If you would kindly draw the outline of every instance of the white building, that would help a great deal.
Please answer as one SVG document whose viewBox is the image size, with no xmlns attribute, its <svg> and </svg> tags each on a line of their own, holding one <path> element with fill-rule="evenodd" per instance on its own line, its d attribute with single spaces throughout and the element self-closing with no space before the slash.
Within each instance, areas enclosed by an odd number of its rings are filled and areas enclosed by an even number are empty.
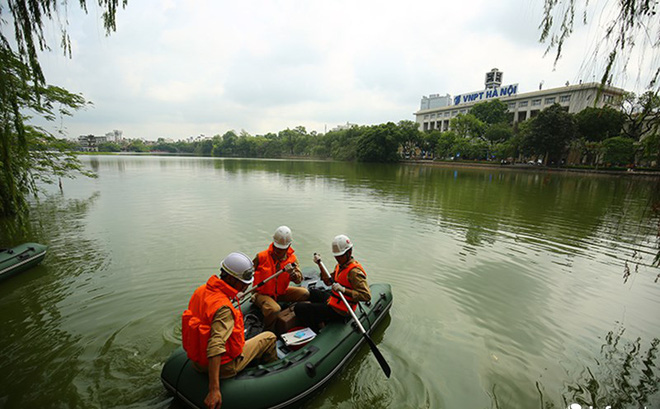
<svg viewBox="0 0 660 409">
<path fill-rule="evenodd" d="M 353 127 L 359 126 L 357 124 L 346 122 L 346 124 L 344 125 L 339 125 L 331 129 L 331 132 L 335 132 L 343 130 L 347 130 Z"/>
<path fill-rule="evenodd" d="M 486 74 L 485 89 L 458 95 L 451 98 L 448 94 L 443 98 L 434 93 L 428 97 L 422 97 L 420 109 L 414 114 L 421 130 L 428 131 L 436 129 L 442 131 L 449 130 L 450 120 L 460 114 L 466 114 L 475 104 L 494 99 L 499 99 L 508 105 L 508 109 L 513 115 L 513 121 L 518 122 L 535 117 L 542 110 L 557 102 L 570 113 L 576 113 L 588 107 L 603 107 L 607 105 L 616 106 L 625 91 L 622 89 L 606 85 L 601 89 L 601 83 L 589 83 L 573 85 L 568 85 L 561 87 L 518 94 L 518 84 L 501 85 L 503 73 L 495 68 Z M 439 101 L 434 105 L 429 102 L 439 98 L 448 103 L 444 106 Z"/>
<path fill-rule="evenodd" d="M 107 141 L 114 142 L 120 142 L 123 138 L 123 132 L 120 130 L 114 130 L 105 134 Z"/>
<path fill-rule="evenodd" d="M 85 135 L 81 135 L 78 139 L 81 146 L 82 151 L 94 152 L 98 151 L 98 146 L 99 144 L 107 142 L 107 138 L 104 136 Z"/>
</svg>

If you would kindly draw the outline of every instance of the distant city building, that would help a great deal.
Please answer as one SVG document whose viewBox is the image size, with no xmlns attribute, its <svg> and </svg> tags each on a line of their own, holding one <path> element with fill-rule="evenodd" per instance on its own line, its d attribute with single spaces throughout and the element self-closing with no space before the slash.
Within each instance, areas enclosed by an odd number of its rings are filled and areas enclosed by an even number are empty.
<svg viewBox="0 0 660 409">
<path fill-rule="evenodd" d="M 203 134 L 198 135 L 200 136 L 192 136 L 185 139 L 186 142 L 190 143 L 202 141 L 208 139 L 212 139 L 212 137 L 208 137 Z"/>
<path fill-rule="evenodd" d="M 513 122 L 520 122 L 536 116 L 543 109 L 557 103 L 570 113 L 576 113 L 588 107 L 616 106 L 625 90 L 607 85 L 601 87 L 601 83 L 589 83 L 573 85 L 568 84 L 563 87 L 518 94 L 518 84 L 502 85 L 503 72 L 495 68 L 485 75 L 485 89 L 458 95 L 453 97 L 448 95 L 441 97 L 435 94 L 422 98 L 419 111 L 415 112 L 416 121 L 424 131 L 436 130 L 447 131 L 450 127 L 450 120 L 460 114 L 466 114 L 475 104 L 493 99 L 498 99 L 507 104 L 509 112 L 513 114 Z"/>
<path fill-rule="evenodd" d="M 106 133 L 105 136 L 107 139 L 107 141 L 114 142 L 120 142 L 123 138 L 123 132 L 120 130 L 113 130 L 113 131 Z"/>
<path fill-rule="evenodd" d="M 451 97 L 448 93 L 444 96 L 440 96 L 439 94 L 432 94 L 427 97 L 423 95 L 420 105 L 420 110 L 425 110 L 443 107 L 451 105 Z"/>
<path fill-rule="evenodd" d="M 107 142 L 107 137 L 105 136 L 83 135 L 78 137 L 78 142 L 80 143 L 82 151 L 94 152 L 98 151 L 98 146 L 99 144 Z"/>
<path fill-rule="evenodd" d="M 348 122 L 347 122 L 346 123 L 345 125 L 339 125 L 332 129 L 331 128 L 331 132 L 341 131 L 342 130 L 346 130 L 359 125 L 356 124 Z"/>
</svg>

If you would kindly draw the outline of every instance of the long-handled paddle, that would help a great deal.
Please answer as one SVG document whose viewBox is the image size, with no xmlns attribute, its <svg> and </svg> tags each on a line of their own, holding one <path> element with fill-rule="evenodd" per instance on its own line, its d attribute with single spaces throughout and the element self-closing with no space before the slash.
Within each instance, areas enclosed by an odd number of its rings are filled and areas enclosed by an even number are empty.
<svg viewBox="0 0 660 409">
<path fill-rule="evenodd" d="M 245 296 L 247 296 L 255 291 L 259 288 L 266 284 L 269 281 L 277 277 L 282 273 L 286 271 L 286 268 L 282 268 L 282 269 L 278 271 L 274 274 L 266 279 L 262 281 L 255 286 L 253 286 L 250 290 L 246 292 L 241 295 L 241 300 L 240 304 L 242 304 L 245 300 L 249 299 Z M 291 263 L 292 267 L 295 267 L 296 263 Z"/>
<path fill-rule="evenodd" d="M 389 365 L 373 341 L 366 332 L 361 323 L 355 314 L 352 308 L 345 298 L 342 292 L 337 292 L 342 300 L 361 333 L 369 345 L 373 353 L 381 367 L 387 378 L 389 378 L 391 374 L 391 369 Z M 327 275 L 329 276 L 329 273 L 322 261 L 318 261 L 320 265 Z M 333 281 L 331 277 L 329 278 Z"/>
</svg>

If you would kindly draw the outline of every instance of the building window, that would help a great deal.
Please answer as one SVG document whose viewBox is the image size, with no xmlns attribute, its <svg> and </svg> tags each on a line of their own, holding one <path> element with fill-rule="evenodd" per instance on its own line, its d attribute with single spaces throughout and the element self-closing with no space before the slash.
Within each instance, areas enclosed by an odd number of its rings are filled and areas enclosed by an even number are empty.
<svg viewBox="0 0 660 409">
<path fill-rule="evenodd" d="M 431 113 L 430 118 L 435 118 L 435 113 L 433 114 L 432 115 Z"/>
<path fill-rule="evenodd" d="M 534 99 L 536 100 L 532 100 L 532 106 L 536 106 L 541 105 L 541 99 Z"/>
<path fill-rule="evenodd" d="M 563 95 L 565 96 L 560 96 L 559 98 L 559 102 L 569 102 L 570 100 L 570 95 Z"/>
<path fill-rule="evenodd" d="M 516 104 L 514 103 L 509 103 L 508 106 L 509 109 L 515 109 Z"/>
<path fill-rule="evenodd" d="M 452 110 L 452 116 L 456 116 L 458 114 L 458 110 L 454 110 L 453 112 Z"/>
<path fill-rule="evenodd" d="M 461 108 L 460 113 L 463 114 L 467 113 L 467 109 L 462 109 Z"/>
<path fill-rule="evenodd" d="M 449 117 L 451 113 L 448 111 L 444 113 L 444 117 Z"/>
<path fill-rule="evenodd" d="M 528 106 L 528 101 L 523 101 L 519 102 L 519 107 L 524 107 Z"/>
<path fill-rule="evenodd" d="M 545 99 L 545 103 L 546 105 L 549 104 L 554 104 L 555 102 L 555 97 L 550 97 Z"/>
<path fill-rule="evenodd" d="M 604 95 L 604 97 L 603 98 L 605 103 L 612 103 L 613 100 L 613 96 L 611 95 Z"/>
<path fill-rule="evenodd" d="M 427 113 L 425 116 L 424 114 L 424 119 L 428 119 L 429 117 L 429 116 Z"/>
</svg>

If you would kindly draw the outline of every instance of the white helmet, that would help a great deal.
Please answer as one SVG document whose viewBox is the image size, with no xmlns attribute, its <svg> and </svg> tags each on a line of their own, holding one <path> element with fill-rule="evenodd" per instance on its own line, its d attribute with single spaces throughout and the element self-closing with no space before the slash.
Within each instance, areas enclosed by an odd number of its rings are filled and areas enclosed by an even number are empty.
<svg viewBox="0 0 660 409">
<path fill-rule="evenodd" d="M 232 252 L 221 262 L 221 272 L 225 272 L 246 284 L 250 284 L 253 282 L 254 268 L 252 261 L 247 255 L 239 252 Z"/>
<path fill-rule="evenodd" d="M 334 256 L 341 256 L 347 252 L 348 250 L 352 249 L 353 245 L 348 236 L 344 235 L 338 235 L 333 239 L 332 244 L 332 252 Z"/>
<path fill-rule="evenodd" d="M 292 242 L 292 236 L 291 229 L 286 226 L 279 226 L 276 230 L 273 236 L 273 245 L 280 249 L 288 249 Z"/>
</svg>

